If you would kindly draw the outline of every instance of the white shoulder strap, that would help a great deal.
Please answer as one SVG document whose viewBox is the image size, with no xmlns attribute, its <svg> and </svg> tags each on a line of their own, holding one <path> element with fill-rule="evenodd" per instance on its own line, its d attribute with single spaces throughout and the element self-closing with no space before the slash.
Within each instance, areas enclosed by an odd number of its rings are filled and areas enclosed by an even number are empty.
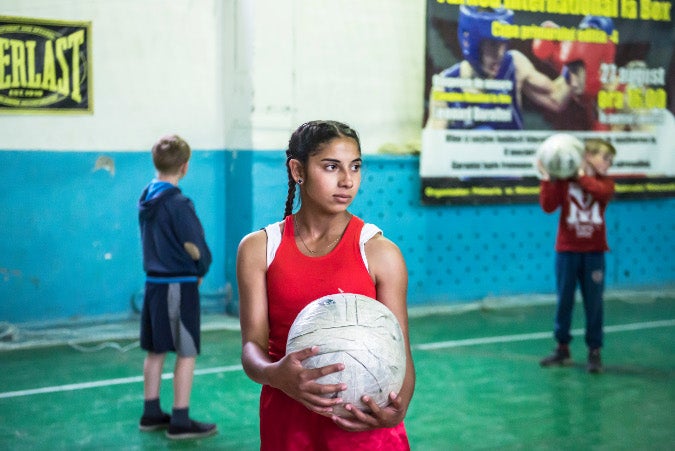
<svg viewBox="0 0 675 451">
<path fill-rule="evenodd" d="M 281 232 L 281 226 L 284 221 L 279 221 L 281 222 L 274 223 L 267 226 L 264 229 L 267 235 L 266 255 L 267 268 L 270 266 L 275 256 L 277 250 L 280 245 L 282 237 Z"/>
<path fill-rule="evenodd" d="M 365 251 L 365 243 L 377 234 L 382 232 L 382 230 L 373 224 L 369 223 L 365 223 L 361 231 L 359 242 L 360 249 L 362 258 L 365 265 L 366 269 L 368 269 L 368 264 Z"/>
</svg>

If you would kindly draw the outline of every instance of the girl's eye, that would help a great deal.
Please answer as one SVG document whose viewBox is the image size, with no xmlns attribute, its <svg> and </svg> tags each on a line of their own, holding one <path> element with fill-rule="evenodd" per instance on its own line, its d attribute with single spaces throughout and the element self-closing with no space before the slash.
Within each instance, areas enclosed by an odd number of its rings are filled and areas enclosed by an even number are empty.
<svg viewBox="0 0 675 451">
<path fill-rule="evenodd" d="M 356 172 L 360 171 L 361 167 L 361 165 L 360 164 L 356 164 L 352 166 L 352 170 L 355 172 Z"/>
</svg>

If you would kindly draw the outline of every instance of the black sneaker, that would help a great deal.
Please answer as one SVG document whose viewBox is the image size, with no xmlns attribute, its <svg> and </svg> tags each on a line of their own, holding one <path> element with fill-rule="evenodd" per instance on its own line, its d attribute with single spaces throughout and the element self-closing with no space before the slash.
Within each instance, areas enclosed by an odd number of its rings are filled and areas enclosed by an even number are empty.
<svg viewBox="0 0 675 451">
<path fill-rule="evenodd" d="M 169 425 L 166 435 L 169 438 L 175 440 L 190 439 L 206 437 L 215 434 L 217 431 L 217 427 L 215 424 L 198 422 L 190 419 L 190 426 Z"/>
<path fill-rule="evenodd" d="M 171 416 L 165 413 L 159 417 L 150 417 L 142 416 L 139 423 L 139 429 L 142 431 L 152 431 L 169 428 Z"/>
<path fill-rule="evenodd" d="M 572 365 L 572 361 L 569 349 L 564 349 L 559 347 L 554 350 L 552 354 L 546 357 L 539 362 L 542 367 L 555 366 L 553 365 L 564 366 Z"/>
<path fill-rule="evenodd" d="M 592 373 L 601 373 L 603 370 L 601 359 L 600 349 L 591 349 L 588 355 L 587 372 Z"/>
</svg>

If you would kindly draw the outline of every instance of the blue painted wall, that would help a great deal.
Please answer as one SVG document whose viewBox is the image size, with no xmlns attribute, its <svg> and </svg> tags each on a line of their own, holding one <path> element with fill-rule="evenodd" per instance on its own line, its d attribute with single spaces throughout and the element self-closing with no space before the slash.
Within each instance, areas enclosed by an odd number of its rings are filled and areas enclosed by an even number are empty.
<svg viewBox="0 0 675 451">
<path fill-rule="evenodd" d="M 419 158 L 414 156 L 365 155 L 364 174 L 361 191 L 351 208 L 353 213 L 381 227 L 386 235 L 400 246 L 407 263 L 409 272 L 409 305 L 420 305 L 474 301 L 490 296 L 504 296 L 553 293 L 555 289 L 553 273 L 554 243 L 559 213 L 545 214 L 537 204 L 474 206 L 422 206 L 420 200 Z M 636 289 L 672 287 L 675 282 L 675 259 L 671 258 L 675 251 L 675 199 L 638 201 L 613 201 L 607 209 L 608 235 L 611 251 L 607 256 L 607 289 Z M 281 218 L 287 189 L 283 152 L 254 153 L 249 163 L 255 176 L 251 181 L 254 194 L 250 229 L 257 229 Z"/>
<path fill-rule="evenodd" d="M 155 175 L 149 153 L 116 152 L 105 154 L 86 152 L 1 151 L 0 156 L 0 231 L 0 321 L 20 322 L 48 321 L 130 313 L 144 285 L 136 205 L 142 189 Z M 224 229 L 226 221 L 224 190 L 225 152 L 193 152 L 190 171 L 180 186 L 192 198 L 206 230 L 208 242 L 214 253 L 214 263 L 203 285 L 204 291 L 211 293 L 223 292 L 226 288 L 224 273 Z M 97 158 L 108 155 L 114 165 L 114 172 L 102 169 L 95 170 Z"/>
<path fill-rule="evenodd" d="M 48 321 L 131 314 L 138 305 L 143 283 L 136 205 L 141 190 L 155 173 L 148 152 L 85 152 L 1 151 L 0 156 L 0 321 L 19 322 Z M 558 214 L 545 215 L 537 204 L 476 206 L 421 206 L 417 156 L 365 155 L 364 177 L 360 193 L 350 211 L 382 228 L 387 236 L 399 245 L 407 261 L 410 277 L 410 305 L 468 302 L 490 296 L 505 296 L 554 292 L 553 247 Z M 194 151 L 188 176 L 180 183 L 183 190 L 194 201 L 214 255 L 214 263 L 202 286 L 205 304 L 216 310 L 236 312 L 235 258 L 238 241 L 249 232 L 281 219 L 287 190 L 283 151 Z M 675 199 L 641 201 L 615 201 L 608 207 L 607 216 L 611 251 L 608 255 L 607 289 L 672 288 L 675 283 L 675 214 Z M 115 170 L 95 169 L 98 157 L 110 157 Z"/>
</svg>

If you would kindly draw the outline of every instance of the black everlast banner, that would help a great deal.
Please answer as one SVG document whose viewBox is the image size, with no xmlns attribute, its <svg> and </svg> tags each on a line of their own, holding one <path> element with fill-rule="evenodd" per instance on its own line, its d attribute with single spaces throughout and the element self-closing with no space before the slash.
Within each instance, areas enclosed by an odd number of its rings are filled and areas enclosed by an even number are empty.
<svg viewBox="0 0 675 451">
<path fill-rule="evenodd" d="M 91 22 L 76 22 L 0 16 L 0 113 L 93 113 L 91 56 Z"/>
</svg>

